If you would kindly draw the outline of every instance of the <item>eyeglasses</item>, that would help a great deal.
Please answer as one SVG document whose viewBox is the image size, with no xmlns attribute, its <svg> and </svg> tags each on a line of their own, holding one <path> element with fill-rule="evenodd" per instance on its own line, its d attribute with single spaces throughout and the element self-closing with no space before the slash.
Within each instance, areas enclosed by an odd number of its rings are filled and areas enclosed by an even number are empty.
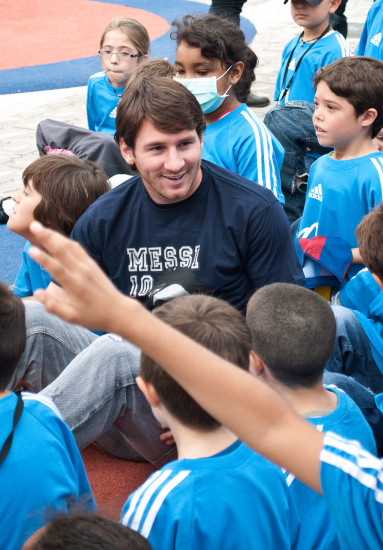
<svg viewBox="0 0 383 550">
<path fill-rule="evenodd" d="M 139 53 L 132 53 L 124 50 L 122 51 L 117 52 L 107 49 L 102 49 L 98 52 L 101 57 L 110 58 L 115 54 L 120 60 L 126 60 L 130 58 L 136 58 L 141 56 L 141 54 Z"/>
</svg>

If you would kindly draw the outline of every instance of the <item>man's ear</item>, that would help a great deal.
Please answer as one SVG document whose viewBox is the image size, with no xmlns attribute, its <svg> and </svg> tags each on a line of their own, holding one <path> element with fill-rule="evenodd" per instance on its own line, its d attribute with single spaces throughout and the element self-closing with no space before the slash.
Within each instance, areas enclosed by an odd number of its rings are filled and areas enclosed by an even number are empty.
<svg viewBox="0 0 383 550">
<path fill-rule="evenodd" d="M 151 407 L 157 407 L 161 404 L 157 393 L 153 385 L 140 376 L 139 375 L 136 379 L 137 385 L 144 395 L 146 399 Z"/>
<path fill-rule="evenodd" d="M 265 371 L 265 367 L 263 362 L 260 357 L 256 354 L 254 350 L 251 350 L 249 356 L 249 373 L 255 376 L 263 376 Z"/>
<path fill-rule="evenodd" d="M 362 119 L 362 126 L 368 126 L 372 125 L 376 118 L 378 114 L 376 109 L 375 108 L 371 108 L 367 110 L 361 115 Z"/>
<path fill-rule="evenodd" d="M 120 138 L 119 143 L 121 154 L 124 159 L 129 165 L 133 165 L 135 163 L 133 150 L 132 148 L 127 146 L 123 138 Z"/>
</svg>

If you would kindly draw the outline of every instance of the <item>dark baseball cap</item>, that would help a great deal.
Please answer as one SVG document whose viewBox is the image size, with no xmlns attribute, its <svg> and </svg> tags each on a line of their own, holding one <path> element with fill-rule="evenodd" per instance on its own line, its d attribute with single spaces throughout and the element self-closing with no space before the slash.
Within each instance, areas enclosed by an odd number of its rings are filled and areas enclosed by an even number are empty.
<svg viewBox="0 0 383 550">
<path fill-rule="evenodd" d="M 320 4 L 323 0 L 305 0 L 306 2 L 312 6 L 316 6 Z M 288 1 L 289 0 L 284 0 L 284 4 L 286 4 Z"/>
</svg>

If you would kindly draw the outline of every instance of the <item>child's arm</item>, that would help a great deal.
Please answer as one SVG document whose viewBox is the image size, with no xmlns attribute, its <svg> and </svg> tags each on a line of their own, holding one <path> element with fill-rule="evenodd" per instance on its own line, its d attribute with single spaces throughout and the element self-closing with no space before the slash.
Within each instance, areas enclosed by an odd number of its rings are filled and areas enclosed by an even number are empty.
<svg viewBox="0 0 383 550">
<path fill-rule="evenodd" d="M 100 329 L 107 332 L 117 332 L 140 348 L 162 366 L 173 377 L 211 414 L 237 434 L 239 438 L 268 458 L 284 467 L 320 493 L 319 457 L 323 442 L 323 435 L 301 418 L 275 393 L 267 386 L 191 340 L 167 325 L 151 314 L 137 301 L 122 295 L 113 285 L 97 265 L 78 244 L 48 229 L 43 229 L 39 223 L 33 222 L 30 230 L 49 254 L 35 248 L 31 249 L 31 256 L 54 276 L 65 291 L 65 300 L 61 301 L 59 297 L 38 290 L 36 295 L 48 310 L 71 322 L 82 324 L 91 329 Z"/>
</svg>

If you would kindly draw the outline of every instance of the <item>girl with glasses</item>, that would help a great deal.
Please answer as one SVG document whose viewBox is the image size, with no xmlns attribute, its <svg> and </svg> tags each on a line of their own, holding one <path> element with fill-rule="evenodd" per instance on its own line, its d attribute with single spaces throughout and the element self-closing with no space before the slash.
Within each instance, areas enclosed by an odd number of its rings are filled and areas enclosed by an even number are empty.
<svg viewBox="0 0 383 550">
<path fill-rule="evenodd" d="M 136 68 L 148 55 L 150 44 L 148 33 L 144 26 L 134 19 L 118 18 L 110 22 L 103 32 L 100 41 L 99 52 L 102 71 L 91 76 L 88 83 L 87 100 L 87 111 L 88 129 L 49 119 L 44 120 L 38 124 L 36 136 L 37 147 L 40 155 L 59 149 L 69 150 L 79 157 L 97 162 L 105 171 L 109 177 L 119 173 L 130 173 L 128 166 L 121 156 L 118 147 L 114 147 L 113 137 L 115 130 L 115 121 L 118 104 L 123 94 L 126 84 Z"/>
</svg>

